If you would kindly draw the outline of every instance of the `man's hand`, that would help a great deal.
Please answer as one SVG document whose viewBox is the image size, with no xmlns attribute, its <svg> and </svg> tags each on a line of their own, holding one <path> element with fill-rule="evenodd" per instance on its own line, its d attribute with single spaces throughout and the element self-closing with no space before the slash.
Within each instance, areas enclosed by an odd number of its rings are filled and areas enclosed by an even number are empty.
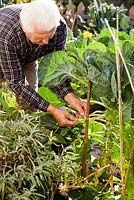
<svg viewBox="0 0 134 200">
<path fill-rule="evenodd" d="M 70 105 L 70 107 L 76 111 L 75 114 L 77 116 L 75 116 L 64 110 L 61 110 L 51 105 L 49 105 L 47 111 L 53 116 L 60 126 L 64 127 L 76 125 L 74 124 L 77 122 L 78 118 L 82 118 L 86 116 L 87 102 L 83 100 L 82 100 L 79 98 L 73 93 L 68 93 L 64 98 L 66 102 Z"/>
<path fill-rule="evenodd" d="M 47 110 L 54 118 L 57 122 L 58 122 L 59 126 L 64 127 L 72 126 L 77 122 L 77 118 L 76 117 L 72 115 L 68 112 L 64 110 L 61 110 L 51 105 L 49 105 L 47 109 Z"/>
<path fill-rule="evenodd" d="M 68 93 L 64 98 L 67 103 L 69 104 L 72 109 L 76 110 L 76 116 L 79 118 L 85 117 L 86 116 L 87 102 L 84 100 L 82 100 L 79 98 L 73 93 Z"/>
</svg>

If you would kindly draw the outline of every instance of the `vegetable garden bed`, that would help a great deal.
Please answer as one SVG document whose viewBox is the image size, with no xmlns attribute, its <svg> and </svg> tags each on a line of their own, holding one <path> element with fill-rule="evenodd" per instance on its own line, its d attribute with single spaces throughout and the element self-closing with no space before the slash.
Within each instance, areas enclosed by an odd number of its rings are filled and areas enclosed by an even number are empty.
<svg viewBox="0 0 134 200">
<path fill-rule="evenodd" d="M 49 54 L 39 60 L 39 84 L 40 82 L 39 94 L 52 104 L 65 109 L 72 113 L 74 112 L 48 88 L 55 86 L 62 83 L 67 79 L 71 80 L 72 87 L 81 98 L 87 98 L 88 84 L 90 80 L 91 85 L 90 110 L 88 117 L 89 121 L 85 127 L 86 119 L 79 119 L 76 125 L 72 127 L 63 128 L 59 127 L 55 120 L 47 113 L 38 112 L 30 114 L 28 112 L 18 108 L 15 97 L 4 84 L 0 90 L 0 189 L 0 200 L 40 200 L 44 199 L 51 200 L 56 200 L 65 199 L 72 200 L 76 199 L 85 200 L 125 199 L 130 200 L 134 200 L 134 163 L 133 159 L 134 147 L 134 106 L 133 102 L 134 98 L 133 94 L 134 76 L 134 34 L 133 30 L 128 31 L 118 31 L 114 28 L 102 28 L 101 22 L 99 28 L 100 33 L 90 34 L 87 30 L 76 38 L 69 32 L 66 48 L 66 52 L 60 51 Z M 83 156 L 85 151 L 84 144 L 86 132 L 88 132 L 87 140 L 85 173 L 83 177 Z"/>
</svg>

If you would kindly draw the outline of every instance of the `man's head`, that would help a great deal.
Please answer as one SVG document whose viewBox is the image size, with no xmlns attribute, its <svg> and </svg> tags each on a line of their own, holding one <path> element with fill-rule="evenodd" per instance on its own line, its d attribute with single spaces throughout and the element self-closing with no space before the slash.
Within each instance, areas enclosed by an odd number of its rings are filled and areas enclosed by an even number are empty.
<svg viewBox="0 0 134 200">
<path fill-rule="evenodd" d="M 53 0 L 37 0 L 32 2 L 24 4 L 24 5 L 21 12 L 20 11 L 20 16 L 21 26 L 26 35 L 30 40 L 33 43 L 42 45 L 43 44 L 48 44 L 49 39 L 52 38 L 56 30 L 60 23 L 61 16 L 59 12 L 58 8 Z"/>
</svg>

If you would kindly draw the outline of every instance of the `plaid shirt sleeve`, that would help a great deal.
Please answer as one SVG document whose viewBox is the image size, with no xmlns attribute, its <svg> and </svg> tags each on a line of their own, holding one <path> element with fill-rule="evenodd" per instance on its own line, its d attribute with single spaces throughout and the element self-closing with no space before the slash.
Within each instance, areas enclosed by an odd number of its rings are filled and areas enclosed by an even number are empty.
<svg viewBox="0 0 134 200">
<path fill-rule="evenodd" d="M 47 107 L 48 107 L 49 103 L 43 99 L 40 95 L 33 90 L 30 85 L 25 85 L 25 77 L 16 52 L 16 49 L 10 42 L 0 39 L 0 65 L 4 75 L 4 79 L 5 79 L 8 85 L 16 95 L 22 97 L 26 102 L 27 103 L 32 106 L 43 111 L 46 111 Z"/>
</svg>

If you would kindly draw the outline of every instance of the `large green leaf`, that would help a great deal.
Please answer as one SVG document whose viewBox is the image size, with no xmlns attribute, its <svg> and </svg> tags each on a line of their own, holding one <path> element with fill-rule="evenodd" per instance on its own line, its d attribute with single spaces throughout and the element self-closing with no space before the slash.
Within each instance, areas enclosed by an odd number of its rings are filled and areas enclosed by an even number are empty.
<svg viewBox="0 0 134 200">
<path fill-rule="evenodd" d="M 106 29 L 102 29 L 98 37 L 98 38 L 107 37 L 111 37 L 111 33 L 110 33 L 109 29 L 105 28 Z M 114 30 L 113 28 L 112 30 Z"/>
<path fill-rule="evenodd" d="M 73 64 L 71 62 L 67 61 L 64 64 L 60 65 L 55 68 L 52 69 L 52 68 L 48 71 L 44 81 L 44 85 L 46 85 L 50 87 L 51 87 L 62 84 L 62 82 L 63 84 L 65 80 L 69 78 L 70 79 L 77 79 L 77 78 L 74 72 L 73 73 L 74 68 Z"/>
<path fill-rule="evenodd" d="M 100 42 L 92 42 L 94 43 L 90 43 L 87 47 L 87 49 L 98 50 L 102 50 L 100 51 L 106 52 L 106 46 Z"/>
<path fill-rule="evenodd" d="M 50 66 L 49 62 L 50 64 L 50 59 L 52 56 L 52 54 L 49 54 L 45 56 L 40 59 L 39 64 L 38 76 L 39 82 L 40 85 L 44 85 L 44 79 L 47 72 L 49 66 Z"/>
<path fill-rule="evenodd" d="M 45 87 L 44 88 L 43 86 L 39 88 L 38 92 L 44 99 L 52 104 L 52 105 L 60 107 L 64 105 L 65 105 L 65 103 L 60 101 L 56 94 L 52 92 L 49 88 Z"/>
<path fill-rule="evenodd" d="M 107 68 L 105 68 L 99 77 L 98 80 L 97 84 L 94 84 L 94 91 L 96 95 L 96 96 L 103 97 L 111 96 L 111 97 L 113 96 L 111 88 L 111 80 L 110 82 L 111 78 L 111 74 L 109 69 Z"/>
<path fill-rule="evenodd" d="M 73 58 L 69 57 L 68 56 L 66 52 L 62 51 L 56 51 L 58 52 L 54 52 L 47 55 L 42 58 L 39 64 L 39 83 L 42 85 L 46 84 L 47 80 L 49 76 L 53 75 L 58 68 L 60 66 L 66 63 L 66 61 L 70 61 L 73 62 Z M 52 80 L 54 78 L 54 80 L 56 76 L 54 76 L 54 77 L 50 79 Z M 69 68 L 68 72 L 70 70 Z M 58 74 L 59 76 L 59 73 Z M 53 83 L 52 84 L 53 86 Z"/>
<path fill-rule="evenodd" d="M 129 121 L 131 119 L 132 113 L 132 104 L 134 97 L 132 92 L 131 87 L 130 85 L 125 85 L 127 86 L 123 88 L 122 91 L 123 108 L 123 116 L 125 121 Z"/>
<path fill-rule="evenodd" d="M 133 44 L 128 41 L 124 41 L 122 48 L 122 53 L 126 62 L 127 63 L 131 63 L 131 65 L 134 61 L 134 46 L 131 45 Z"/>
<path fill-rule="evenodd" d="M 129 35 L 129 40 L 133 42 L 134 42 L 134 29 L 131 29 Z"/>
</svg>

